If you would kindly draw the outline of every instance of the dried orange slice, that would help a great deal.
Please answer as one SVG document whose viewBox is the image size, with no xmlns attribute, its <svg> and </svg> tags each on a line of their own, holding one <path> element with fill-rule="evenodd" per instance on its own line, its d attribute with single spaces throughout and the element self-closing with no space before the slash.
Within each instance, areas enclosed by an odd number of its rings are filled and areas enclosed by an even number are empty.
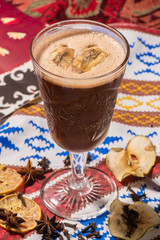
<svg viewBox="0 0 160 240">
<path fill-rule="evenodd" d="M 23 179 L 20 174 L 18 174 L 16 170 L 9 168 L 2 164 L 1 166 L 0 164 L 0 196 L 7 194 L 8 194 L 14 191 L 20 186 L 23 181 Z"/>
<path fill-rule="evenodd" d="M 25 204 L 24 204 L 18 196 L 17 194 L 10 194 L 0 199 L 0 209 L 5 209 L 14 213 L 17 214 L 17 217 L 21 218 L 25 221 L 21 223 L 20 223 L 18 227 L 16 228 L 17 227 L 6 226 L 6 221 L 2 219 L 0 219 L 0 226 L 10 231 L 12 231 L 20 233 L 25 233 L 29 231 L 34 229 L 37 225 L 36 221 L 34 220 L 40 220 L 41 216 L 41 209 L 39 205 L 34 201 L 26 197 L 23 197 Z"/>
</svg>

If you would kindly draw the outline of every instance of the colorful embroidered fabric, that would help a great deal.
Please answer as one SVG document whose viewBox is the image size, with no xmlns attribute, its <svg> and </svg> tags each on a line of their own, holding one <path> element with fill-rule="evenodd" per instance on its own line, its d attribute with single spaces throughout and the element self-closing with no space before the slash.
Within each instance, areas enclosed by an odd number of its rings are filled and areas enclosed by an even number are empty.
<svg viewBox="0 0 160 240">
<path fill-rule="evenodd" d="M 0 120 L 7 115 L 11 113 L 28 102 L 36 98 L 39 94 L 37 84 L 35 77 L 33 73 L 33 67 L 30 58 L 29 48 L 32 40 L 36 33 L 40 31 L 44 26 L 44 24 L 26 15 L 18 10 L 12 6 L 0 0 Z"/>
<path fill-rule="evenodd" d="M 110 148 L 115 147 L 121 147 L 125 148 L 129 140 L 136 135 L 144 135 L 150 138 L 156 148 L 156 152 L 157 156 L 156 163 L 149 175 L 142 179 L 131 177 L 122 183 L 116 182 L 119 192 L 119 200 L 129 203 L 132 202 L 127 187 L 129 184 L 139 196 L 145 192 L 147 197 L 143 200 L 158 212 L 158 206 L 160 206 L 160 115 L 160 109 L 159 105 L 160 99 L 160 31 L 158 30 L 160 26 L 159 15 L 159 1 L 141 1 L 135 0 L 117 1 L 91 0 L 85 1 L 81 0 L 37 1 L 28 1 L 14 0 L 9 2 L 17 8 L 36 18 L 40 19 L 44 23 L 52 23 L 60 20 L 77 17 L 84 17 L 110 23 L 120 31 L 128 40 L 130 47 L 130 57 L 128 63 L 127 68 L 119 93 L 116 106 L 108 136 L 102 144 L 91 152 L 92 158 L 90 166 L 94 166 L 108 173 L 109 176 L 114 177 L 106 168 L 104 159 Z M 47 126 L 43 104 L 39 103 L 19 109 L 0 125 L 0 163 L 4 163 L 16 169 L 20 166 L 26 166 L 28 159 L 32 160 L 34 167 L 45 156 L 50 160 L 52 169 L 58 169 L 64 167 L 63 161 L 68 153 L 56 145 L 51 138 Z M 109 240 L 116 239 L 109 233 L 108 222 L 109 210 L 103 215 L 96 219 L 97 229 L 101 235 L 100 239 Z M 40 198 L 40 187 L 43 180 L 40 180 L 29 187 L 25 188 L 25 195 L 30 198 L 36 201 L 49 216 L 53 216 L 43 205 Z M 22 239 L 33 240 L 40 240 L 41 237 L 34 230 L 23 236 L 16 234 L 12 235 L 7 231 L 1 229 L 0 239 L 18 240 Z M 160 225 L 148 231 L 142 240 L 156 240 L 160 239 Z M 78 221 L 77 226 L 79 230 L 85 227 L 89 221 Z M 8 37 L 13 40 L 18 37 L 10 29 Z M 70 229 L 71 239 L 78 239 L 77 233 Z M 25 39 L 26 34 L 19 34 L 19 38 Z M 6 77 L 0 83 L 6 84 Z M 2 50 L 0 51 L 8 56 L 6 51 Z M 20 68 L 23 73 L 29 68 L 24 69 Z M 5 114 L 2 108 L 0 114 Z M 5 3 L 0 0 L 1 5 Z M 9 70 L 11 74 L 15 71 Z M 5 46 L 1 47 L 8 50 Z M 138 25 L 132 24 L 137 22 Z M 13 22 L 13 19 L 8 20 Z M 21 30 L 22 33 L 27 33 Z"/>
<path fill-rule="evenodd" d="M 40 19 L 42 22 L 50 24 L 61 20 L 65 20 L 71 18 L 86 18 L 98 21 L 105 23 L 122 22 L 128 22 L 132 23 L 146 27 L 150 27 L 156 29 L 160 29 L 160 20 L 159 22 L 160 14 L 160 4 L 159 0 L 152 0 L 154 1 L 146 0 L 92 0 L 45 0 L 29 0 L 31 1 L 23 0 L 5 0 L 22 11 L 31 16 Z"/>
<path fill-rule="evenodd" d="M 120 1 L 114 0 L 57 0 L 59 1 L 53 0 L 5 0 L 20 10 L 31 16 L 41 20 L 42 22 L 50 24 L 60 20 L 64 20 L 72 18 L 86 18 L 98 21 L 105 23 L 122 22 L 128 22 L 136 24 L 140 26 L 148 27 L 156 29 L 160 29 L 160 4 L 159 0 L 118 0 Z"/>
</svg>

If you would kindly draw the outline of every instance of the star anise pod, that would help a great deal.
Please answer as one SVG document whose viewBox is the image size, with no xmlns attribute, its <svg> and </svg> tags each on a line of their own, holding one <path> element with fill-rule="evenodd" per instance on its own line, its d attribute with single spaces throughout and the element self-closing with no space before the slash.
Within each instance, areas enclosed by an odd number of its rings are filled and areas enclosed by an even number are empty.
<svg viewBox="0 0 160 240">
<path fill-rule="evenodd" d="M 42 220 L 36 220 L 37 224 L 37 226 L 35 228 L 39 234 L 44 234 L 51 235 L 51 234 L 56 232 L 57 230 L 54 224 L 55 224 L 55 220 L 56 216 L 54 215 L 50 220 L 46 213 L 44 215 L 44 219 Z"/>
<path fill-rule="evenodd" d="M 18 228 L 21 223 L 25 222 L 25 220 L 23 218 L 19 217 L 18 217 L 16 213 L 12 213 L 7 217 L 6 224 L 7 228 L 8 226 L 14 228 Z"/>
<path fill-rule="evenodd" d="M 45 170 L 49 168 L 49 160 L 45 157 L 44 156 L 42 160 L 38 162 L 38 166 L 39 166 L 43 169 Z"/>
<path fill-rule="evenodd" d="M 87 159 L 86 163 L 89 164 L 91 162 L 92 154 L 91 156 L 88 152 Z"/>
<path fill-rule="evenodd" d="M 7 218 L 7 216 L 4 208 L 0 208 L 0 220 L 1 218 L 4 222 Z"/>
<path fill-rule="evenodd" d="M 40 166 L 44 171 L 44 173 L 47 173 L 53 171 L 53 169 L 51 168 L 49 168 L 49 160 L 45 157 L 44 156 L 42 160 L 38 162 L 38 166 Z"/>
<path fill-rule="evenodd" d="M 26 167 L 21 167 L 17 172 L 22 175 L 26 175 L 24 177 L 24 184 L 31 182 L 35 182 L 38 178 L 41 178 L 44 174 L 44 170 L 40 168 L 38 168 L 32 167 L 32 163 L 30 159 L 29 159 Z"/>
<path fill-rule="evenodd" d="M 64 240 L 64 239 L 60 233 L 56 232 L 52 233 L 51 235 L 49 234 L 45 234 L 42 236 L 42 240 L 51 240 L 55 239 Z"/>
<path fill-rule="evenodd" d="M 18 228 L 21 223 L 25 222 L 26 221 L 22 218 L 17 216 L 17 213 L 12 213 L 14 212 L 9 211 L 6 209 L 0 209 L 0 220 L 1 218 L 4 222 L 5 220 L 6 226 L 7 227 Z"/>
<path fill-rule="evenodd" d="M 70 156 L 68 154 L 64 160 L 63 160 L 65 167 L 70 166 Z"/>
</svg>

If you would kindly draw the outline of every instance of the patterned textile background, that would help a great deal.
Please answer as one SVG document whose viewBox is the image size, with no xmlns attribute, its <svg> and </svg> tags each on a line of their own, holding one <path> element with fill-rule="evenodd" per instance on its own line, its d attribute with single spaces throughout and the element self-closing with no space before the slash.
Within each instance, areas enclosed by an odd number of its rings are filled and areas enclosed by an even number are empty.
<svg viewBox="0 0 160 240">
<path fill-rule="evenodd" d="M 160 29 L 160 20 L 159 22 L 160 14 L 160 1 L 158 0 L 104 0 L 43 0 L 5 0 L 20 10 L 31 16 L 36 18 L 45 23 L 51 24 L 57 21 L 69 19 L 74 18 L 85 18 L 99 21 L 104 23 L 123 22 L 129 22 L 144 26 Z"/>
<path fill-rule="evenodd" d="M 160 112 L 160 0 L 87 0 L 25 0 L 8 0 L 4 1 L 0 0 L 0 25 L 3 30 L 3 38 L 0 38 L 0 66 L 1 68 L 4 56 L 9 57 L 9 52 L 8 46 L 13 46 L 13 50 L 26 54 L 24 59 L 20 58 L 19 63 L 17 63 L 17 53 L 13 54 L 14 59 L 9 65 L 10 57 L 7 61 L 0 74 L 0 116 L 2 123 L 0 126 L 0 163 L 4 163 L 16 169 L 20 166 L 26 166 L 28 159 L 32 160 L 34 167 L 45 155 L 51 162 L 51 167 L 58 169 L 64 167 L 63 161 L 68 153 L 56 145 L 51 138 L 48 129 L 45 117 L 44 107 L 42 102 L 37 103 L 29 101 L 38 98 L 38 91 L 32 67 L 28 53 L 31 39 L 45 24 L 50 24 L 61 20 L 79 18 L 84 18 L 96 20 L 104 23 L 108 23 L 115 27 L 127 38 L 130 48 L 130 57 L 127 65 L 127 69 L 120 89 L 118 98 L 110 129 L 107 137 L 103 143 L 91 152 L 92 158 L 90 165 L 101 169 L 110 175 L 113 179 L 114 177 L 106 167 L 104 159 L 110 148 L 115 147 L 121 147 L 125 148 L 129 140 L 136 135 L 144 135 L 150 138 L 153 143 L 156 147 L 156 163 L 149 175 L 142 179 L 132 177 L 121 183 L 115 181 L 119 190 L 119 199 L 125 202 L 132 202 L 126 187 L 130 185 L 138 195 L 146 193 L 147 197 L 143 201 L 150 205 L 157 213 L 160 205 Z M 40 187 L 42 182 L 41 180 L 34 183 L 33 185 L 23 189 L 26 196 L 36 201 L 49 216 L 53 216 L 42 204 L 40 196 Z M 108 219 L 109 211 L 95 220 L 102 239 L 107 240 L 116 240 L 109 232 L 108 225 Z M 7 231 L 0 229 L 0 239 L 17 240 L 40 240 L 41 236 L 34 231 L 29 232 L 23 236 L 16 234 L 11 234 Z M 160 240 L 160 226 L 150 229 L 142 240 Z M 78 221 L 77 225 L 80 230 L 89 223 L 87 221 Z M 12 43 L 18 42 L 14 46 L 9 44 L 5 46 L 3 44 L 8 36 Z M 18 24 L 21 29 L 9 30 L 19 21 L 25 25 Z M 26 36 L 29 36 L 25 43 L 25 47 L 20 48 L 19 42 L 24 40 Z M 78 239 L 76 233 L 71 230 L 71 239 Z M 10 91 L 10 85 L 6 86 L 8 82 L 14 86 L 16 90 Z M 24 85 L 23 82 L 29 81 L 29 84 Z M 11 114 L 9 118 L 5 117 Z"/>
<path fill-rule="evenodd" d="M 148 27 L 155 32 L 159 32 L 160 24 L 160 0 L 150 1 L 152 0 L 122 0 L 118 1 L 114 0 L 60 0 L 57 1 L 53 0 L 38 1 L 40 0 L 6 0 L 9 4 L 4 5 L 4 1 L 0 0 L 1 6 L 0 11 L 1 17 L 0 24 L 2 33 L 0 36 L 0 85 L 1 86 L 0 91 L 0 121 L 2 122 L 5 116 L 7 116 L 20 107 L 38 97 L 38 91 L 37 84 L 34 77 L 33 70 L 29 55 L 29 47 L 33 37 L 44 25 L 49 24 L 62 20 L 78 18 L 83 18 L 90 19 L 110 24 L 120 23 L 127 24 L 125 23 L 136 24 L 142 27 Z M 7 92 L 10 84 L 12 84 L 12 90 L 8 96 Z M 23 14 L 24 11 L 27 15 Z M 39 20 L 41 21 L 36 21 L 35 19 Z"/>
<path fill-rule="evenodd" d="M 37 20 L 27 15 L 26 15 L 9 4 L 5 4 L 5 2 L 0 0 L 0 120 L 4 117 L 11 113 L 28 102 L 36 98 L 39 94 L 36 80 L 33 71 L 33 69 L 30 58 L 29 49 L 32 38 L 44 27 L 44 24 Z"/>
</svg>

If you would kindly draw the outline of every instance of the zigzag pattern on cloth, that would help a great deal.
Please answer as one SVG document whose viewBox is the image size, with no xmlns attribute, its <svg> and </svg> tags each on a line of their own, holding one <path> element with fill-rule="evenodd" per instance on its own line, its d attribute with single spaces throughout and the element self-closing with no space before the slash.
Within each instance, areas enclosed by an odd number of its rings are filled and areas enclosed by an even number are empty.
<svg viewBox="0 0 160 240">
<path fill-rule="evenodd" d="M 145 127 L 160 127 L 160 116 L 159 112 L 140 112 L 136 111 L 130 112 L 132 111 L 119 110 L 115 109 L 112 120 L 113 122 L 117 122 L 133 126 Z M 13 115 L 30 115 L 32 116 L 34 112 L 34 116 L 45 118 L 46 115 L 45 114 L 44 108 L 42 104 L 37 104 L 39 105 L 34 105 L 27 108 L 22 108 L 16 111 Z"/>
<path fill-rule="evenodd" d="M 125 79 L 123 79 L 121 86 L 119 90 L 120 93 L 135 95 L 140 96 L 155 95 L 159 95 L 160 93 L 160 85 L 153 81 L 140 81 Z"/>
<path fill-rule="evenodd" d="M 133 126 L 142 127 L 160 127 L 160 116 L 159 112 L 132 112 L 119 110 L 115 110 L 113 116 L 112 121 L 118 122 L 121 123 Z"/>
<path fill-rule="evenodd" d="M 38 116 L 44 118 L 46 117 L 45 111 L 43 105 L 41 104 L 38 104 L 34 105 L 23 107 L 19 109 L 15 112 L 14 111 L 13 115 L 31 115 Z"/>
</svg>

